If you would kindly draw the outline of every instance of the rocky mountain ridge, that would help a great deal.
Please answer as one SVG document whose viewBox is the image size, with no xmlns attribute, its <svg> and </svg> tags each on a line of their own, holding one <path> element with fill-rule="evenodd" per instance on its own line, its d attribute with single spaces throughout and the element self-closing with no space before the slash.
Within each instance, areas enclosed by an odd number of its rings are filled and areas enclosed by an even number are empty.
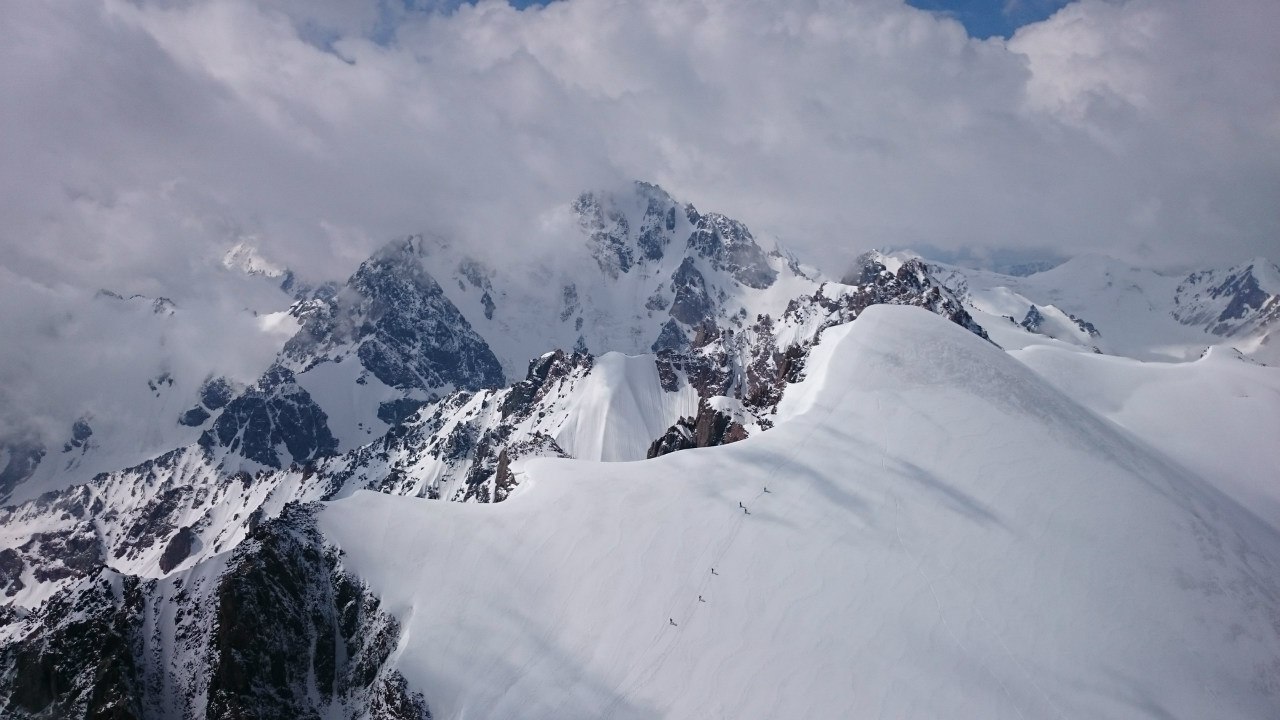
<svg viewBox="0 0 1280 720">
<path fill-rule="evenodd" d="M 35 501 L 2 510 L 10 569 L 0 590 L 11 602 L 32 605 L 105 563 L 124 571 L 159 576 L 194 566 L 235 546 L 265 517 L 271 517 L 289 502 L 333 499 L 363 489 L 429 498 L 475 502 L 500 502 L 520 484 L 510 465 L 520 459 L 543 456 L 614 460 L 644 460 L 656 443 L 665 453 L 685 446 L 660 442 L 700 412 L 733 431 L 694 435 L 693 447 L 736 440 L 768 429 L 787 385 L 803 379 L 803 360 L 824 329 L 851 321 L 868 305 L 885 303 L 923 306 L 984 337 L 983 331 L 918 262 L 907 262 L 892 273 L 870 256 L 859 286 L 825 282 L 814 294 L 794 298 L 777 322 L 766 314 L 742 331 L 705 321 L 687 346 L 638 357 L 553 351 L 531 361 L 524 380 L 502 389 L 457 390 L 434 402 L 402 398 L 403 406 L 381 438 L 339 453 L 325 414 L 289 371 L 277 364 L 259 383 L 232 399 L 209 423 L 199 443 Z M 632 412 L 637 403 L 649 406 L 645 412 Z"/>
<path fill-rule="evenodd" d="M 1174 315 L 1183 324 L 1203 327 L 1210 333 L 1220 336 L 1240 336 L 1252 333 L 1267 333 L 1280 321 L 1280 267 L 1262 258 L 1256 258 L 1226 270 L 1208 270 L 1191 273 L 1178 285 L 1174 299 L 1175 304 Z"/>
<path fill-rule="evenodd" d="M 398 641 L 399 626 L 355 578 L 343 570 L 340 551 L 326 543 L 314 525 L 314 508 L 293 504 L 258 527 L 234 551 L 214 562 L 216 572 L 158 579 L 119 573 L 101 565 L 32 611 L 9 615 L 0 633 L 0 706 L 8 718 L 104 717 L 303 718 L 335 717 L 422 720 L 432 717 L 425 702 L 386 661 Z"/>
<path fill-rule="evenodd" d="M 826 329 L 850 323 L 873 304 L 919 306 L 989 341 L 986 316 L 960 274 L 915 258 L 868 253 L 839 282 L 822 280 L 781 251 L 767 252 L 741 222 L 678 203 L 657 186 L 639 183 L 625 192 L 585 192 L 571 204 L 576 239 L 554 263 L 519 269 L 492 267 L 440 239 L 417 236 L 393 241 L 365 261 L 347 281 L 303 289 L 288 314 L 298 328 L 257 382 L 245 386 L 221 377 L 207 377 L 169 421 L 198 439 L 141 462 L 0 510 L 0 708 L 16 717 L 107 715 L 115 717 L 429 717 L 426 703 L 387 662 L 398 631 L 315 529 L 305 504 L 347 497 L 361 490 L 444 501 L 500 503 L 521 487 L 523 462 L 537 456 L 632 462 L 688 449 L 732 443 L 772 429 L 787 388 L 806 379 L 806 361 Z M 1246 275 L 1202 277 L 1181 297 L 1223 305 L 1214 320 L 1229 332 L 1264 327 L 1276 296 L 1259 301 Z M 0 474 L 0 493 L 25 481 L 45 450 L 8 447 Z M 1046 332 L 1054 312 L 1031 303 L 1018 332 Z M 94 434 L 89 419 L 73 428 L 66 453 L 84 452 Z M 251 254 L 242 250 L 232 258 L 275 280 Z M 158 376 L 150 388 L 160 397 L 174 384 Z M 1088 334 L 1090 322 L 1066 315 Z M 298 658 L 288 650 L 313 648 Z"/>
</svg>

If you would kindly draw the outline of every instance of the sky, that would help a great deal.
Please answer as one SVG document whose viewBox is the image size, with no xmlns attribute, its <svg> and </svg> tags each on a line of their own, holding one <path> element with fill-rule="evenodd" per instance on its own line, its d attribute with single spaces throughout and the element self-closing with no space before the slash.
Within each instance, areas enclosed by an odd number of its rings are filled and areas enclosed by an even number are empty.
<svg viewBox="0 0 1280 720">
<path fill-rule="evenodd" d="M 970 36 L 981 39 L 995 36 L 1009 38 L 1017 28 L 1030 23 L 1042 21 L 1067 4 L 1069 0 L 909 0 L 909 4 L 918 8 L 943 14 L 961 22 Z"/>
<path fill-rule="evenodd" d="M 0 417 L 22 403 L 15 388 L 32 384 L 31 338 L 77 337 L 91 354 L 94 325 L 65 326 L 97 288 L 170 297 L 182 308 L 243 308 L 243 299 L 222 278 L 219 258 L 234 244 L 248 241 L 273 261 L 314 279 L 343 278 L 378 245 L 412 232 L 437 233 L 467 244 L 478 255 L 510 262 L 578 240 L 546 232 L 540 220 L 587 188 L 615 187 L 634 178 L 658 183 L 682 200 L 741 219 L 769 246 L 775 243 L 836 274 L 863 249 L 925 246 L 968 256 L 1101 253 L 1155 268 L 1222 266 L 1260 255 L 1280 259 L 1280 7 L 1274 0 L 954 0 L 748 0 L 564 0 L 518 9 L 501 0 L 464 4 L 415 0 L 6 0 L 0 4 L 0 331 Z M 208 345 L 236 346 L 228 327 L 209 311 Z"/>
<path fill-rule="evenodd" d="M 913 7 L 942 14 L 960 22 L 971 37 L 982 39 L 998 36 L 1008 38 L 1018 27 L 1045 19 L 1067 4 L 1069 0 L 908 0 L 907 4 Z M 521 9 L 546 5 L 545 0 L 509 0 L 512 6 Z"/>
</svg>

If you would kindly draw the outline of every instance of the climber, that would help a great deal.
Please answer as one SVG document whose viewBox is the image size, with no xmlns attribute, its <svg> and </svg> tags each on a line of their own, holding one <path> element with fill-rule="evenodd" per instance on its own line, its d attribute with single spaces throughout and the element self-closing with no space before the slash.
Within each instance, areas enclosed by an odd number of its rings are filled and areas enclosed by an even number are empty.
<svg viewBox="0 0 1280 720">
<path fill-rule="evenodd" d="M 704 603 L 706 602 L 700 594 L 698 597 L 698 601 Z"/>
<path fill-rule="evenodd" d="M 749 515 L 750 514 L 747 508 L 746 509 L 745 506 L 741 509 L 743 509 L 745 515 Z"/>
<path fill-rule="evenodd" d="M 771 494 L 767 487 L 768 486 L 764 486 L 763 491 L 765 493 L 769 493 Z"/>
<path fill-rule="evenodd" d="M 714 575 L 718 575 L 718 574 L 714 568 L 715 567 L 711 568 L 711 574 Z"/>
<path fill-rule="evenodd" d="M 672 626 L 678 627 L 678 626 L 671 617 L 670 619 L 669 617 L 669 624 Z"/>
</svg>

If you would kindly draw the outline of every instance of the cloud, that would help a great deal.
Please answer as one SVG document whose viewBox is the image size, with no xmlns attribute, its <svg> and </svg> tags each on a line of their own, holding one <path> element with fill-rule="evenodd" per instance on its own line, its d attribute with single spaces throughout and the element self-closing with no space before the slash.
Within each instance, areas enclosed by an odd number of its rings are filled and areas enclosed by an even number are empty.
<svg viewBox="0 0 1280 720">
<path fill-rule="evenodd" d="M 17 269 L 42 278 L 84 274 L 77 257 L 128 281 L 163 287 L 175 263 L 211 257 L 239 232 L 257 235 L 271 253 L 314 274 L 340 276 L 372 247 L 395 235 L 426 228 L 496 244 L 518 242 L 531 218 L 584 187 L 631 177 L 653 179 L 691 200 L 741 216 L 822 263 L 872 245 L 1035 246 L 1114 252 L 1159 263 L 1204 262 L 1276 249 L 1280 154 L 1277 50 L 1264 31 L 1280 12 L 1269 2 L 1077 2 L 1004 42 L 971 40 L 957 22 L 886 0 L 853 3 L 569 0 L 523 11 L 490 1 L 444 14 L 384 3 L 127 2 L 120 0 L 56 4 L 19 0 L 6 5 L 6 96 L 1 240 Z"/>
<path fill-rule="evenodd" d="M 171 296 L 182 306 L 225 295 L 217 259 L 233 243 L 252 236 L 265 255 L 315 278 L 340 278 L 387 238 L 415 231 L 437 232 L 507 259 L 576 239 L 542 231 L 537 219 L 584 188 L 646 178 L 703 207 L 737 216 L 817 264 L 835 268 L 868 247 L 928 245 L 946 250 L 1100 251 L 1160 266 L 1219 264 L 1258 254 L 1280 256 L 1280 47 L 1268 32 L 1280 24 L 1280 5 L 1268 0 L 1080 0 L 1003 41 L 970 39 L 957 21 L 889 0 L 832 3 L 819 0 L 565 0 L 520 11 L 494 0 L 454 8 L 452 3 L 90 0 L 9 0 L 0 14 L 0 260 L 7 282 Z M 18 301 L 6 313 L 41 312 Z"/>
<path fill-rule="evenodd" d="M 34 439 L 50 450 L 48 463 L 60 467 L 79 455 L 62 456 L 57 450 L 69 438 L 72 421 L 86 417 L 103 452 L 96 452 L 69 479 L 86 480 L 98 472 L 127 466 L 194 440 L 198 430 L 177 425 L 177 416 L 197 403 L 199 385 L 208 377 L 225 376 L 238 383 L 250 383 L 264 371 L 287 336 L 244 306 L 280 294 L 264 278 L 228 277 L 224 293 L 195 297 L 177 306 L 167 299 L 89 291 L 64 284 L 44 285 L 0 268 L 0 338 L 0 451 L 7 443 Z"/>
</svg>

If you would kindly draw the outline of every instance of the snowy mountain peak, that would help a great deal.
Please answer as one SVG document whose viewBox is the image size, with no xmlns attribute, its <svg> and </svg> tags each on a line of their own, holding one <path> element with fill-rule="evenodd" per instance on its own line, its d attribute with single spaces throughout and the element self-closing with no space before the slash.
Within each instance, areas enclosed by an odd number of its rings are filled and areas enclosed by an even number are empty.
<svg viewBox="0 0 1280 720">
<path fill-rule="evenodd" d="M 760 290 L 770 287 L 778 276 L 778 272 L 770 266 L 766 254 L 743 223 L 718 213 L 699 214 L 690 206 L 689 215 L 695 226 L 688 239 L 688 248 L 708 260 L 713 268 L 728 272 L 732 277 L 745 286 Z"/>
<path fill-rule="evenodd" d="M 674 238 L 683 213 L 675 201 L 657 185 L 636 181 L 632 187 L 632 192 L 624 194 L 596 191 L 584 191 L 571 205 L 580 226 L 587 236 L 592 255 L 604 273 L 615 278 L 621 273 L 628 273 L 634 265 L 660 261 Z"/>
<path fill-rule="evenodd" d="M 700 213 L 692 204 L 680 205 L 660 186 L 636 180 L 630 192 L 618 194 L 602 191 L 583 192 L 572 205 L 580 226 L 587 235 L 592 254 L 604 273 L 613 279 L 639 265 L 661 261 L 674 241 L 683 237 L 688 254 L 706 259 L 712 268 L 728 273 L 739 283 L 754 289 L 767 289 L 777 277 L 777 271 L 771 267 L 766 254 L 743 223 L 718 213 Z"/>
<path fill-rule="evenodd" d="M 286 276 L 287 270 L 264 258 L 258 248 L 245 239 L 237 243 L 226 251 L 222 259 L 222 266 L 228 270 L 241 272 L 247 275 L 274 278 L 280 278 Z"/>
<path fill-rule="evenodd" d="M 419 236 L 389 243 L 363 263 L 342 288 L 324 287 L 307 300 L 296 304 L 293 312 L 303 326 L 286 345 L 282 354 L 301 372 L 327 361 L 340 362 L 353 353 L 360 364 L 385 385 L 406 390 L 415 388 L 427 391 L 457 388 L 497 387 L 505 383 L 501 366 L 489 348 L 423 265 L 425 241 Z"/>
<path fill-rule="evenodd" d="M 207 448 L 220 446 L 263 466 L 279 468 L 288 462 L 305 463 L 333 454 L 338 446 L 328 427 L 326 413 L 297 382 L 293 372 L 277 364 L 271 368 L 256 385 L 230 401 L 211 427 L 201 435 L 200 444 Z"/>
<path fill-rule="evenodd" d="M 1174 300 L 1174 316 L 1185 324 L 1205 327 L 1211 333 L 1222 336 L 1235 336 L 1268 331 L 1280 317 L 1280 267 L 1262 258 L 1255 259 L 1224 270 L 1209 270 L 1192 273 L 1178 285 Z"/>
<path fill-rule="evenodd" d="M 861 285 L 875 282 L 883 275 L 895 275 L 905 262 L 913 260 L 919 260 L 919 256 L 909 251 L 903 251 L 888 253 L 878 250 L 870 250 L 858 256 L 850 268 L 840 280 L 841 284 L 854 285 Z"/>
</svg>

